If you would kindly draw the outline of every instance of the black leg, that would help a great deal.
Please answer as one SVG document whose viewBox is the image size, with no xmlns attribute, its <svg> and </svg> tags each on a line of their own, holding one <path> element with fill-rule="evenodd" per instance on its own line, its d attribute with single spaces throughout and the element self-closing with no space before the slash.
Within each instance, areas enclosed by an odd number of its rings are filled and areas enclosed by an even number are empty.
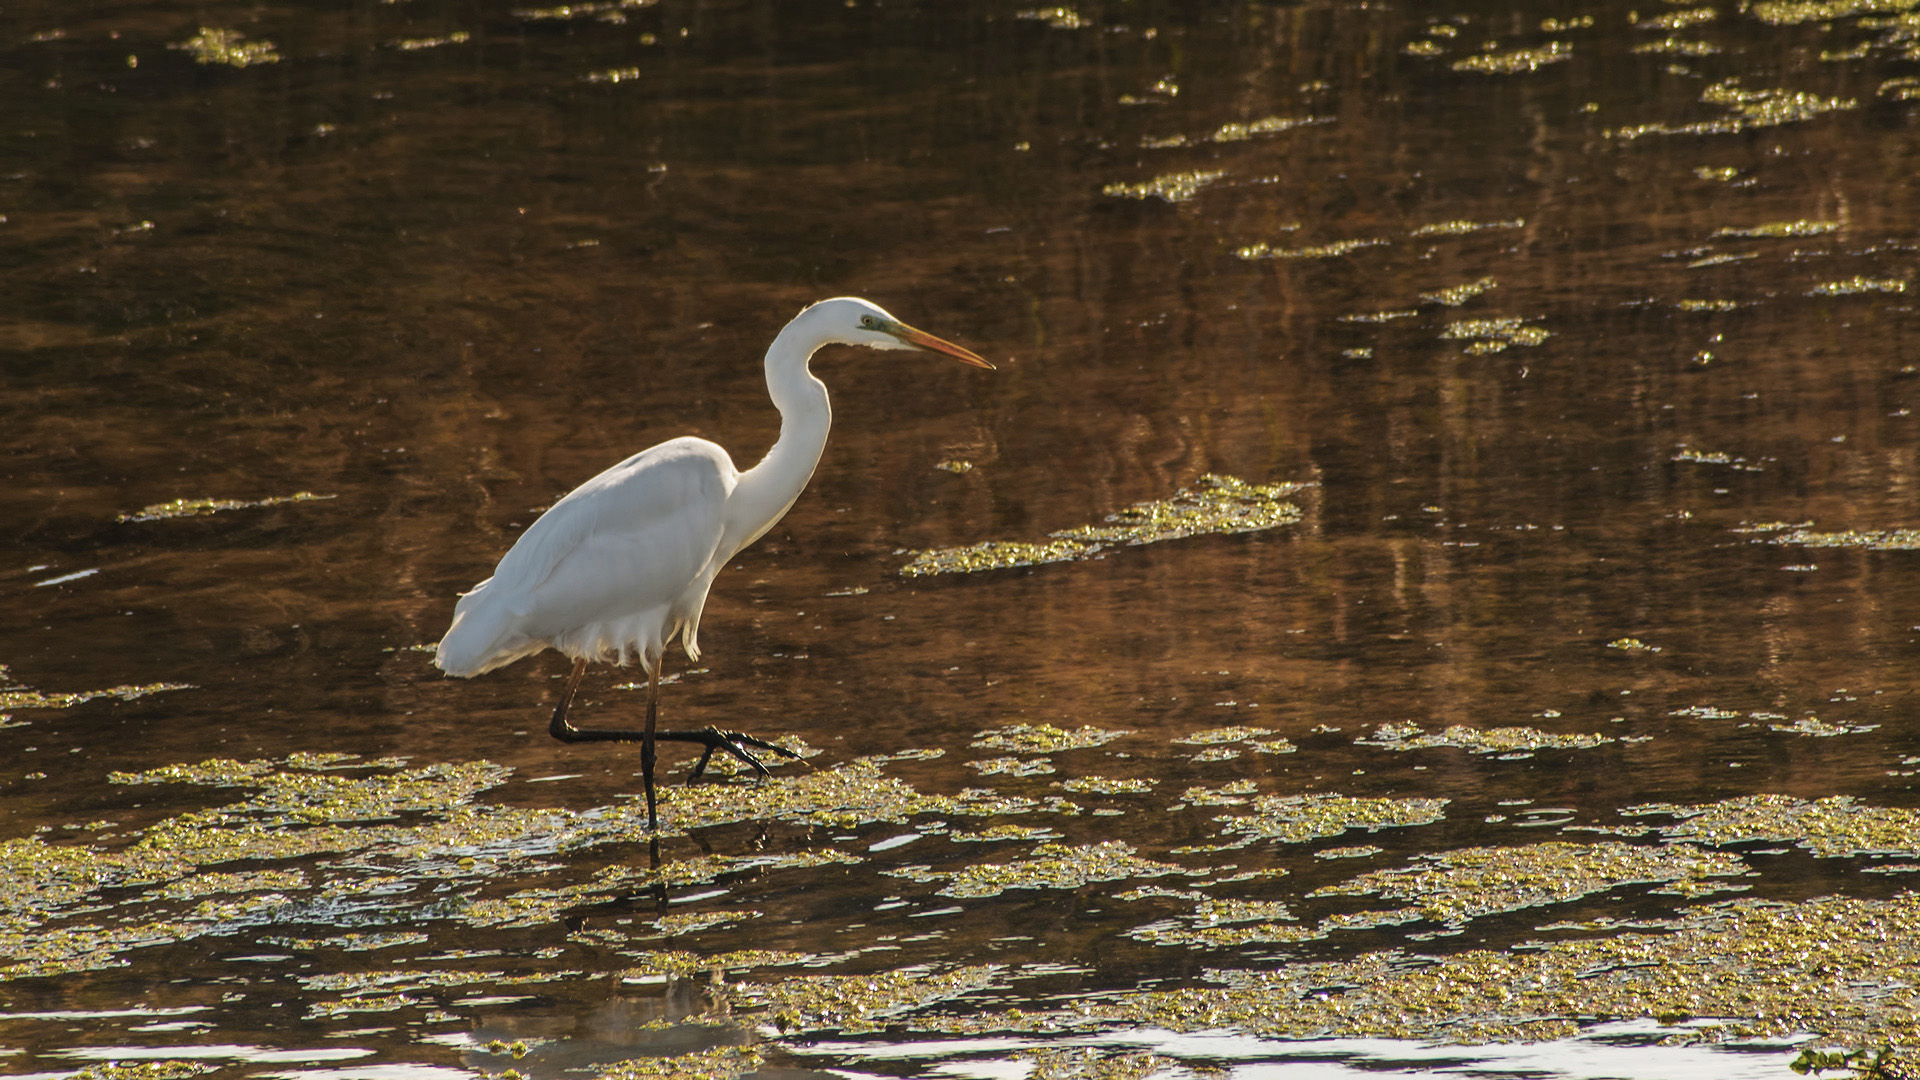
<svg viewBox="0 0 1920 1080">
<path fill-rule="evenodd" d="M 648 695 L 644 735 L 642 742 L 642 766 L 643 784 L 649 812 L 650 831 L 657 832 L 657 805 L 654 778 L 654 770 L 656 759 L 656 736 L 658 693 L 658 666 L 648 671 Z"/>
<path fill-rule="evenodd" d="M 688 777 L 689 782 L 700 779 L 715 750 L 724 751 L 746 764 L 763 777 L 771 774 L 755 750 L 799 761 L 800 755 L 781 746 L 739 731 L 725 731 L 712 726 L 696 730 L 657 731 L 658 691 L 658 669 L 649 672 L 648 695 L 645 728 L 639 731 L 574 727 L 567 719 L 567 712 L 584 673 L 586 660 L 577 660 L 564 688 L 550 725 L 550 735 L 563 742 L 637 741 L 642 743 L 642 774 L 649 810 L 650 826 L 657 830 L 657 804 L 653 773 L 656 756 L 655 744 L 660 741 L 688 742 L 704 747 L 704 751 Z"/>
<path fill-rule="evenodd" d="M 557 739 L 564 741 L 575 741 L 572 735 L 578 731 L 566 721 L 566 715 L 580 683 L 586 666 L 586 659 L 579 659 L 575 664 L 565 686 L 550 723 L 550 733 Z"/>
</svg>

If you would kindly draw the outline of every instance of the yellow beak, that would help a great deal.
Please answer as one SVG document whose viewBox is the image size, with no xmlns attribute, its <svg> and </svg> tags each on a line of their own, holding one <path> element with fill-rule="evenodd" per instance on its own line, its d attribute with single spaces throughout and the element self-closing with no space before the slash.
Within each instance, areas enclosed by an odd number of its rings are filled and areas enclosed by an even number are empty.
<svg viewBox="0 0 1920 1080">
<path fill-rule="evenodd" d="M 892 329 L 893 335 L 903 342 L 915 348 L 944 354 L 969 365 L 993 371 L 995 366 L 968 349 L 902 323 L 897 323 Z"/>
</svg>

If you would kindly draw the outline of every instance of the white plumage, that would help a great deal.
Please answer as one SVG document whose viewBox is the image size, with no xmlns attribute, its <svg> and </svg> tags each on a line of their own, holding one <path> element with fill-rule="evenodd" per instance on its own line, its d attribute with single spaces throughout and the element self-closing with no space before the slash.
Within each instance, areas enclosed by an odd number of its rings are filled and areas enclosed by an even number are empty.
<svg viewBox="0 0 1920 1080">
<path fill-rule="evenodd" d="M 744 545 L 725 536 L 723 509 L 741 476 L 722 447 L 709 441 L 687 437 L 666 442 L 635 455 L 581 485 L 542 515 L 503 557 L 493 576 L 464 595 L 456 605 L 453 623 L 438 647 L 436 662 L 446 673 L 467 678 L 552 647 L 573 659 L 624 665 L 637 658 L 650 669 L 677 636 L 691 659 L 698 659 L 697 626 L 708 588 L 723 564 Z"/>
<path fill-rule="evenodd" d="M 721 446 L 701 438 L 679 437 L 640 452 L 583 483 L 546 511 L 502 557 L 492 576 L 461 596 L 434 662 L 451 676 L 472 677 L 551 647 L 576 661 L 549 728 L 554 736 L 567 741 L 634 740 L 642 741 L 642 771 L 651 819 L 658 824 L 652 775 L 656 739 L 696 742 L 707 748 L 692 774 L 699 777 L 714 749 L 727 751 L 765 773 L 752 748 L 794 755 L 754 737 L 711 727 L 695 731 L 656 731 L 658 680 L 665 649 L 677 638 L 690 659 L 699 659 L 698 623 L 710 588 L 721 567 L 783 517 L 803 489 L 824 450 L 832 415 L 826 388 L 807 368 L 812 354 L 829 343 L 938 352 L 978 367 L 993 367 L 972 352 L 901 323 L 876 305 L 856 298 L 836 298 L 807 307 L 782 330 L 766 353 L 765 370 L 770 395 L 783 420 L 779 439 L 760 463 L 742 473 Z M 642 731 L 583 729 L 567 724 L 566 712 L 588 662 L 639 663 L 649 676 L 648 718 Z"/>
</svg>

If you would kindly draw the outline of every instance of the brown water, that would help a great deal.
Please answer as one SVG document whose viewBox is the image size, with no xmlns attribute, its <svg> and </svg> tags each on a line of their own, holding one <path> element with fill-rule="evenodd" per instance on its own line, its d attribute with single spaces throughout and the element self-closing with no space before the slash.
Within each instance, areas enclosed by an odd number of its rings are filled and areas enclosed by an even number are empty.
<svg viewBox="0 0 1920 1080">
<path fill-rule="evenodd" d="M 1796 1042 L 1918 1054 L 1920 507 L 1916 507 L 1920 9 L 1911 0 L 1430 8 L 1385 5 L 599 2 L 563 7 L 358 1 L 328 5 L 25 4 L 0 10 L 0 454 L 4 454 L 0 725 L 0 1070 L 16 1075 L 221 1073 L 348 1080 L 824 1071 L 859 1076 L 1275 1075 L 1784 1076 Z M 818 752 L 767 782 L 670 787 L 657 845 L 646 836 L 633 748 L 558 745 L 542 731 L 564 662 L 551 654 L 468 683 L 441 678 L 423 647 L 537 511 L 598 469 L 664 437 L 699 433 L 755 460 L 778 427 L 759 377 L 760 350 L 801 305 L 856 293 L 1001 363 L 992 374 L 887 354 L 822 353 L 838 416 L 821 470 L 789 516 L 719 578 L 703 624 L 704 660 L 664 689 L 667 723 L 724 723 Z M 1209 473 L 1290 489 L 1279 525 L 1127 545 L 1045 565 L 905 577 L 914 552 L 1048 537 L 1194 488 Z M 632 719 L 631 671 L 589 676 L 580 723 Z"/>
</svg>

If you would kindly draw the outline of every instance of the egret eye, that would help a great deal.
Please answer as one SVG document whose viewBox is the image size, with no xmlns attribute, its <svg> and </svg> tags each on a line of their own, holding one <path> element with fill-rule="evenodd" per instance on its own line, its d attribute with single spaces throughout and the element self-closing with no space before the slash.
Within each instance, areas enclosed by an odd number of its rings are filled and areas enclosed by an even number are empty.
<svg viewBox="0 0 1920 1080">
<path fill-rule="evenodd" d="M 879 324 L 877 318 L 871 315 L 864 315 L 859 322 L 863 329 L 874 330 L 878 329 Z"/>
</svg>

